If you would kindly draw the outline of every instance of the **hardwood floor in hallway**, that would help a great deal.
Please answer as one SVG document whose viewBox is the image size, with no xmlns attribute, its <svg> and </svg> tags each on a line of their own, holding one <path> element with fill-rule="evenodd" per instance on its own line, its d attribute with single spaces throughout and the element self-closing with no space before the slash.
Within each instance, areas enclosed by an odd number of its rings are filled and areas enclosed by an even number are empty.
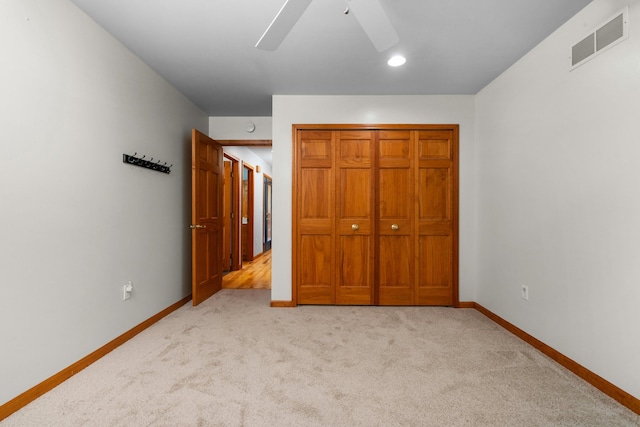
<svg viewBox="0 0 640 427">
<path fill-rule="evenodd" d="M 231 271 L 223 276 L 222 285 L 222 289 L 271 289 L 271 249 L 262 254 L 251 262 L 243 262 L 242 269 L 235 271 Z"/>
</svg>

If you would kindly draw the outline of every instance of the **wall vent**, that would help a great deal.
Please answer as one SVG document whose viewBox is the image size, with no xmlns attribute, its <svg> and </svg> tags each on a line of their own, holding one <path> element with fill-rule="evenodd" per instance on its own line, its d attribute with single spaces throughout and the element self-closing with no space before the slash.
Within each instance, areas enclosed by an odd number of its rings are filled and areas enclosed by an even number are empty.
<svg viewBox="0 0 640 427">
<path fill-rule="evenodd" d="M 570 58 L 570 70 L 573 70 L 603 52 L 628 38 L 628 6 L 607 20 L 596 29 L 576 43 L 571 47 Z"/>
</svg>

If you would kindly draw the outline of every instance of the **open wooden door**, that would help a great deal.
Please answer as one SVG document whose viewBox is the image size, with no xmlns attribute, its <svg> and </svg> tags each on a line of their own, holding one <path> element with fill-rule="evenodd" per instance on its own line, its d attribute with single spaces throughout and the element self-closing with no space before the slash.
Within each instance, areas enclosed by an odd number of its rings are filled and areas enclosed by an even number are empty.
<svg viewBox="0 0 640 427">
<path fill-rule="evenodd" d="M 223 201 L 224 208 L 223 231 L 222 267 L 225 272 L 231 270 L 232 260 L 232 249 L 233 245 L 232 234 L 232 227 L 233 207 L 232 202 L 233 198 L 232 165 L 231 161 L 224 158 L 224 177 L 223 190 L 224 194 Z"/>
<path fill-rule="evenodd" d="M 222 285 L 222 255 L 221 257 L 223 230 L 223 147 L 201 132 L 193 129 L 192 134 L 192 225 L 192 297 L 194 307 L 221 289 Z"/>
<path fill-rule="evenodd" d="M 242 191 L 242 261 L 254 261 L 254 247 L 253 245 L 254 237 L 254 167 L 244 164 L 243 170 Z"/>
</svg>

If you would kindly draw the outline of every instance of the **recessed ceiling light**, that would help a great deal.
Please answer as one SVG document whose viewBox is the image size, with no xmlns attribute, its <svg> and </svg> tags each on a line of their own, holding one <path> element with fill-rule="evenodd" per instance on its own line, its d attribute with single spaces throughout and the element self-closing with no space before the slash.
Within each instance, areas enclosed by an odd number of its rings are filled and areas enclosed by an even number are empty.
<svg viewBox="0 0 640 427">
<path fill-rule="evenodd" d="M 406 62 L 406 58 L 400 55 L 398 55 L 391 57 L 387 62 L 389 66 L 397 67 L 402 65 Z"/>
</svg>

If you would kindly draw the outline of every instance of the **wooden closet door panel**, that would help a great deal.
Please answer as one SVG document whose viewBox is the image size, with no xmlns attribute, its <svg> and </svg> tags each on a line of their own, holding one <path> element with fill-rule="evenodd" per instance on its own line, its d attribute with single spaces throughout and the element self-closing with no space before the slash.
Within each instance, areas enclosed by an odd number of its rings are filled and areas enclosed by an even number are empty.
<svg viewBox="0 0 640 427">
<path fill-rule="evenodd" d="M 420 131 L 418 139 L 418 201 L 417 205 L 418 229 L 418 275 L 416 304 L 421 305 L 450 305 L 454 303 L 453 290 L 457 279 L 454 262 L 457 249 L 457 230 L 455 226 L 457 189 L 457 172 L 455 168 L 457 153 L 453 130 L 434 131 Z"/>
<path fill-rule="evenodd" d="M 296 220 L 297 230 L 296 250 L 294 255 L 297 302 L 301 304 L 335 304 L 335 295 L 333 282 L 335 259 L 335 233 L 334 229 L 335 217 L 334 173 L 333 168 L 334 160 L 333 133 L 329 131 L 299 131 L 297 137 L 296 152 L 298 167 L 296 178 L 297 191 L 294 195 L 295 199 L 297 216 Z"/>
<path fill-rule="evenodd" d="M 336 304 L 361 305 L 372 305 L 372 299 L 373 280 L 372 269 L 372 253 L 371 236 L 365 235 L 359 235 L 349 236 L 341 235 L 339 238 L 339 264 L 338 269 L 339 273 L 338 282 L 336 286 Z"/>
<path fill-rule="evenodd" d="M 373 163 L 373 133 L 369 131 L 336 131 L 336 185 L 335 190 L 337 195 L 336 210 L 336 274 L 335 287 L 337 304 L 349 304 L 368 305 L 373 303 L 374 279 L 374 249 L 373 232 L 374 202 L 372 169 Z"/>
<path fill-rule="evenodd" d="M 421 260 L 419 270 L 420 283 L 418 289 L 418 305 L 452 305 L 451 299 L 452 275 L 452 239 L 451 235 L 430 235 L 428 236 L 420 236 L 419 241 L 419 256 Z"/>
<path fill-rule="evenodd" d="M 414 132 L 406 131 L 387 131 L 378 132 L 377 140 L 378 158 L 377 189 L 377 276 L 377 285 L 376 302 L 380 305 L 414 305 L 415 273 L 415 228 L 414 224 L 415 208 L 415 183 L 413 157 L 415 142 Z"/>
<path fill-rule="evenodd" d="M 332 226 L 333 212 L 333 196 L 332 192 L 333 176 L 332 170 L 328 168 L 318 168 L 308 167 L 300 169 L 299 178 L 299 189 L 298 198 L 300 203 L 299 214 L 299 219 L 304 230 L 310 227 L 318 227 L 328 229 Z"/>
<path fill-rule="evenodd" d="M 300 167 L 320 167 L 331 168 L 333 165 L 333 146 L 332 141 L 333 133 L 330 131 L 305 130 L 298 132 L 297 154 Z"/>
<path fill-rule="evenodd" d="M 332 240 L 330 236 L 324 235 L 314 235 L 309 234 L 301 236 L 299 247 L 299 256 L 301 260 L 298 269 L 298 299 L 301 304 L 333 304 L 334 300 L 333 296 L 332 269 L 328 266 L 332 265 L 333 249 Z"/>
</svg>

